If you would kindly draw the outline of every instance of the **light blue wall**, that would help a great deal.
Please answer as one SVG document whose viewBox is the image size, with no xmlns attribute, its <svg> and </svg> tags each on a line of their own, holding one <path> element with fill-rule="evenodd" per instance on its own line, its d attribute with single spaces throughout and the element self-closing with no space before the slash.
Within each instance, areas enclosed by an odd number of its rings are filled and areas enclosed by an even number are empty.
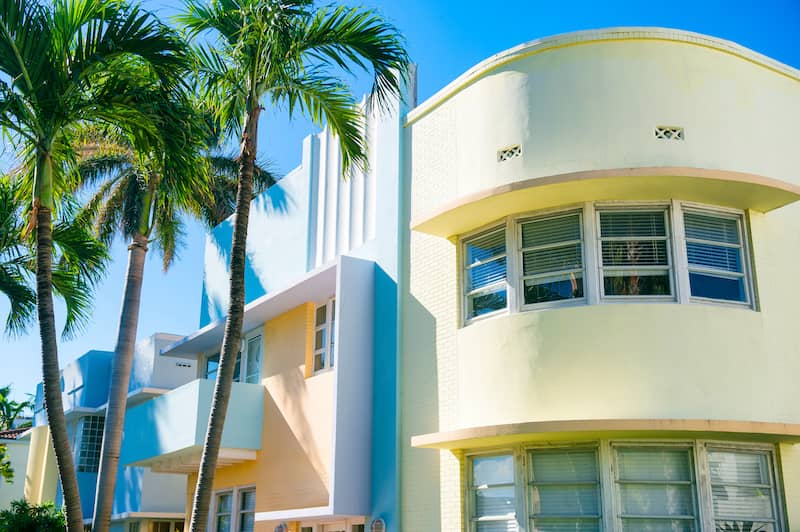
<svg viewBox="0 0 800 532">
<path fill-rule="evenodd" d="M 129 409 L 126 416 L 120 462 L 125 465 L 146 460 L 180 450 L 203 445 L 214 389 L 214 380 L 197 379 L 170 392 Z M 257 450 L 261 448 L 261 436 L 263 417 L 264 387 L 259 384 L 234 383 L 231 394 L 222 441 L 222 447 Z"/>
<path fill-rule="evenodd" d="M 61 371 L 62 399 L 65 413 L 75 408 L 98 408 L 107 402 L 113 352 L 93 350 L 88 352 L 64 367 Z M 43 385 L 39 383 L 36 389 L 34 412 L 34 425 L 39 426 L 47 424 L 43 400 Z"/>
</svg>

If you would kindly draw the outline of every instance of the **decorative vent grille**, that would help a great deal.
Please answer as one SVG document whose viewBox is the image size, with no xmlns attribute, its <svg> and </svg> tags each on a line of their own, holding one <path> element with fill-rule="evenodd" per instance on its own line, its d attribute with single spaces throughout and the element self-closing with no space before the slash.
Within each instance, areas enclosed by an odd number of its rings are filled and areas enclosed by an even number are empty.
<svg viewBox="0 0 800 532">
<path fill-rule="evenodd" d="M 520 145 L 515 145 L 507 148 L 502 149 L 497 152 L 497 158 L 498 162 L 503 162 L 521 155 L 521 149 Z"/>
<path fill-rule="evenodd" d="M 370 527 L 370 532 L 385 532 L 386 526 L 384 520 L 379 518 L 372 521 Z"/>
<path fill-rule="evenodd" d="M 664 140 L 684 140 L 684 130 L 682 127 L 664 126 L 656 126 L 654 132 L 656 138 Z"/>
</svg>

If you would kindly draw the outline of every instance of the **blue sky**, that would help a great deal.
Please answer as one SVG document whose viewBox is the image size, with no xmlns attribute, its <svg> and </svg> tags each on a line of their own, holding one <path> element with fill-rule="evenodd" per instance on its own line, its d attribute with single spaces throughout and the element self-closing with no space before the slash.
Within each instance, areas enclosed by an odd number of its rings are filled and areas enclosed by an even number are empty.
<svg viewBox="0 0 800 532">
<path fill-rule="evenodd" d="M 731 40 L 796 68 L 800 68 L 800 0 L 738 0 L 602 1 L 508 0 L 496 3 L 478 0 L 451 1 L 433 0 L 366 0 L 358 3 L 377 9 L 405 34 L 411 58 L 418 64 L 418 99 L 422 102 L 473 65 L 490 55 L 524 42 L 550 35 L 578 30 L 617 26 L 655 26 L 685 29 Z M 184 249 L 179 260 L 166 275 L 161 271 L 159 258 L 152 252 L 145 274 L 139 331 L 140 339 L 155 332 L 190 333 L 198 326 L 204 238 L 202 228 L 190 222 Z M 91 349 L 114 349 L 126 262 L 126 247 L 117 241 L 112 251 L 114 260 L 99 291 L 91 324 L 79 338 L 59 345 L 59 353 L 62 365 Z M 284 174 L 300 163 L 302 138 L 318 129 L 305 120 L 288 121 L 284 113 L 279 110 L 263 113 L 260 138 L 260 156 L 272 162 L 278 172 Z M 18 399 L 32 391 L 41 377 L 38 331 L 34 326 L 25 337 L 15 338 L 0 337 L 0 385 L 13 384 Z M 145 6 L 165 16 L 173 14 L 179 1 L 147 0 Z M 352 80 L 359 95 L 369 87 L 367 79 Z M 0 295 L 0 318 L 5 319 L 9 305 Z"/>
</svg>

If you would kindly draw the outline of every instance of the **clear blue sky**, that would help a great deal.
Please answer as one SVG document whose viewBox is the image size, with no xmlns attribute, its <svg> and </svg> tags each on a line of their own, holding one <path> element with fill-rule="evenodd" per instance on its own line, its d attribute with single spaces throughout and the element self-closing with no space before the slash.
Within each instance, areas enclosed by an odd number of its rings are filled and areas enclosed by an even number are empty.
<svg viewBox="0 0 800 532">
<path fill-rule="evenodd" d="M 482 0 L 447 1 L 441 0 L 363 0 L 364 5 L 377 8 L 405 34 L 412 59 L 419 65 L 419 101 L 425 100 L 471 66 L 493 54 L 521 43 L 549 35 L 578 30 L 617 26 L 655 26 L 685 29 L 731 40 L 792 66 L 800 69 L 800 0 L 672 0 L 664 2 L 633 0 L 592 1 L 510 0 L 495 3 Z M 204 238 L 201 227 L 190 223 L 185 248 L 178 263 L 166 274 L 162 273 L 157 255 L 151 256 L 146 268 L 139 331 L 140 338 L 158 331 L 188 334 L 198 326 Z M 118 242 L 113 249 L 114 261 L 99 292 L 91 325 L 79 338 L 59 345 L 62 366 L 90 349 L 113 349 L 126 264 L 126 248 Z M 304 119 L 289 123 L 284 114 L 279 111 L 263 113 L 261 140 L 261 157 L 272 161 L 278 171 L 284 174 L 300 163 L 302 138 L 317 130 Z M 41 378 L 38 330 L 34 327 L 27 336 L 15 339 L 0 337 L 0 386 L 11 382 L 19 399 L 32 390 Z M 167 16 L 175 12 L 178 1 L 147 0 L 145 6 Z M 0 295 L 0 317 L 5 320 L 8 304 Z M 359 94 L 368 87 L 367 81 L 355 80 Z"/>
</svg>

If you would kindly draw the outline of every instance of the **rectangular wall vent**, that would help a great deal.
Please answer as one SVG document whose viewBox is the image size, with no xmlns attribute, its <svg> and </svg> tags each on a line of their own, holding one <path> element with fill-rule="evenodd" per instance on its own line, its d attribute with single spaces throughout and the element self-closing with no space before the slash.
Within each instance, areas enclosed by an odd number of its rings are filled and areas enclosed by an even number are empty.
<svg viewBox="0 0 800 532">
<path fill-rule="evenodd" d="M 656 138 L 664 140 L 684 140 L 684 128 L 680 127 L 670 126 L 656 126 L 654 132 Z"/>
<path fill-rule="evenodd" d="M 499 150 L 497 153 L 497 158 L 498 162 L 503 162 L 521 155 L 521 149 L 520 145 L 515 145 Z"/>
</svg>

